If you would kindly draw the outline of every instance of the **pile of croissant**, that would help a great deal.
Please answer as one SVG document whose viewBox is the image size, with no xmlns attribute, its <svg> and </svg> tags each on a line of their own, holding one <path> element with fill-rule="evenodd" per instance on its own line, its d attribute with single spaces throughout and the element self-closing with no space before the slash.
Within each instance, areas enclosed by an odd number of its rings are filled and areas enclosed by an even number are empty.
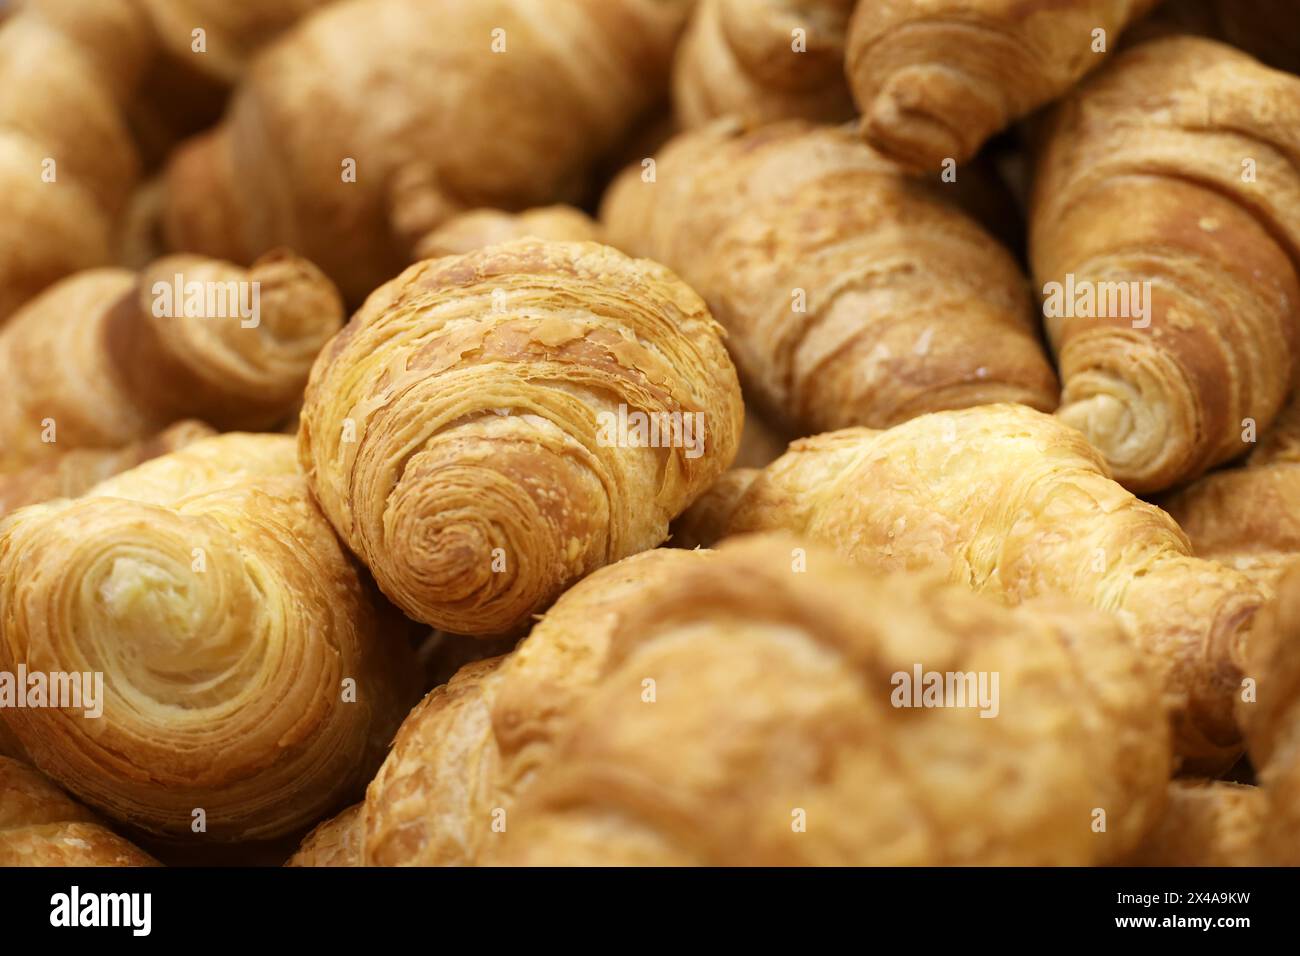
<svg viewBox="0 0 1300 956">
<path fill-rule="evenodd" d="M 0 13 L 0 865 L 1300 865 L 1300 396 L 1300 132 L 1300 5 L 1260 0 L 177 0 L 17 0 Z M 3 693 L 30 674 L 102 676 L 102 713 Z M 165 292 L 190 288 L 256 290 L 253 319 L 158 307 Z M 898 690 L 929 672 L 993 682 L 983 707 Z M 624 429 L 646 421 L 701 424 L 698 432 Z M 1129 310 L 1098 308 L 1123 291 Z"/>
</svg>

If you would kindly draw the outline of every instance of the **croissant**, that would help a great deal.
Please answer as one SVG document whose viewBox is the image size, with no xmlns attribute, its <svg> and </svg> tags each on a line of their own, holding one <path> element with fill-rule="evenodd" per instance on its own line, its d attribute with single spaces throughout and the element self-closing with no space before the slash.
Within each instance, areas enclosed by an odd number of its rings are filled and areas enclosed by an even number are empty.
<svg viewBox="0 0 1300 956">
<path fill-rule="evenodd" d="M 886 430 L 848 429 L 793 443 L 788 453 L 760 472 L 741 472 L 694 506 L 703 516 L 686 515 L 685 530 L 707 545 L 721 534 L 780 529 L 826 542 L 851 560 L 876 570 L 935 568 L 954 581 L 1014 604 L 1039 595 L 1060 594 L 1118 616 L 1156 663 L 1173 710 L 1176 743 L 1188 769 L 1223 769 L 1239 752 L 1239 736 L 1232 713 L 1247 641 L 1253 638 L 1252 616 L 1267 597 L 1240 571 L 1194 557 L 1186 537 L 1166 512 L 1135 497 L 1107 476 L 1106 465 L 1078 431 L 1024 406 L 1002 405 L 932 414 Z"/>
<path fill-rule="evenodd" d="M 411 245 L 458 211 L 485 206 L 520 208 L 579 198 L 587 168 L 666 87 L 669 58 L 689 5 L 679 0 L 348 0 L 331 4 L 304 21 L 253 65 L 219 128 L 182 146 L 170 165 L 164 227 L 171 246 L 243 262 L 277 245 L 289 245 L 321 265 L 351 301 L 359 301 L 409 262 Z"/>
<path fill-rule="evenodd" d="M 1284 570 L 1300 557 L 1300 403 L 1291 403 L 1265 435 L 1242 467 L 1213 472 L 1160 502 L 1187 535 L 1197 555 L 1231 565 L 1252 578 L 1260 587 L 1271 591 Z"/>
<path fill-rule="evenodd" d="M 133 827 L 173 839 L 229 841 L 271 838 L 307 826 L 337 807 L 369 779 L 418 689 L 405 621 L 372 594 L 309 496 L 289 436 L 233 433 L 202 440 L 105 481 L 79 499 L 28 506 L 0 521 L 0 672 L 82 676 L 81 708 L 65 691 L 61 706 L 0 708 L 0 718 L 28 760 L 89 805 Z M 103 675 L 98 693 L 92 687 L 94 674 Z"/>
<path fill-rule="evenodd" d="M 107 263 L 112 251 L 114 225 L 139 171 L 139 160 L 120 108 L 138 80 L 148 41 L 147 23 L 126 0 L 63 0 L 62 4 L 30 0 L 0 26 L 0 196 L 4 196 L 4 216 L 0 218 L 0 324 L 31 298 L 57 280 L 76 271 Z"/>
<path fill-rule="evenodd" d="M 194 420 L 184 420 L 151 437 L 131 443 L 119 449 L 76 449 L 55 456 L 8 475 L 0 475 L 0 516 L 23 506 L 62 497 L 77 497 L 100 482 L 158 456 L 178 450 L 195 441 L 216 434 L 209 426 Z"/>
<path fill-rule="evenodd" d="M 1245 866 L 1259 863 L 1262 833 L 1268 812 L 1267 797 L 1261 788 L 1222 781 L 1177 780 L 1170 783 L 1168 804 L 1162 817 L 1131 857 L 1125 861 L 1127 865 L 1177 867 L 1200 866 Z"/>
<path fill-rule="evenodd" d="M 1014 400 L 1046 411 L 1054 407 L 1057 385 L 1036 334 L 1024 278 L 1014 260 L 977 225 L 928 187 L 908 180 L 845 129 L 818 128 L 795 120 L 748 131 L 726 120 L 673 140 L 654 162 L 652 179 L 638 167 L 626 171 L 606 195 L 601 216 L 612 244 L 670 265 L 701 293 L 730 334 L 728 343 L 743 380 L 761 410 L 783 426 L 804 434 L 854 425 L 885 427 L 931 410 Z"/>
<path fill-rule="evenodd" d="M 430 233 L 415 245 L 414 261 L 468 253 L 480 248 L 530 236 L 552 241 L 601 241 L 600 225 L 585 213 L 568 205 L 553 205 L 514 214 L 494 209 L 473 210 L 453 217 Z"/>
<path fill-rule="evenodd" d="M 546 761 L 577 701 L 587 693 L 600 667 L 611 634 L 652 586 L 677 573 L 692 574 L 713 556 L 706 553 L 659 549 L 640 553 L 594 572 L 561 596 L 514 654 L 468 664 L 447 684 L 435 688 L 406 718 L 383 765 L 368 788 L 361 823 L 361 861 L 366 865 L 464 865 L 479 862 L 490 842 L 499 835 L 494 823 L 507 820 L 518 794 L 527 788 L 536 767 Z M 347 822 L 340 820 L 331 828 L 337 833 Z"/>
<path fill-rule="evenodd" d="M 162 258 L 138 275 L 118 269 L 91 270 L 64 280 L 28 304 L 0 332 L 0 433 L 7 439 L 0 448 L 0 471 L 13 471 L 75 448 L 116 448 L 146 438 L 181 418 L 196 417 L 222 428 L 263 428 L 277 424 L 300 398 L 315 354 L 342 325 L 342 304 L 332 284 L 309 262 L 283 252 L 266 256 L 248 271 L 225 263 L 185 255 Z"/>
<path fill-rule="evenodd" d="M 1170 759 L 1158 689 L 1120 629 L 1103 615 L 1065 602 L 1034 602 L 1014 611 L 925 575 L 874 578 L 819 549 L 794 547 L 793 539 L 739 541 L 640 592 L 609 635 L 608 650 L 593 662 L 592 683 L 509 815 L 484 862 L 513 864 L 796 865 L 1078 864 L 1108 860 L 1130 851 L 1160 810 Z M 957 695 L 920 708 L 902 687 L 923 669 L 938 674 L 997 676 L 998 719 L 984 720 Z"/>
<path fill-rule="evenodd" d="M 516 630 L 575 581 L 595 568 L 665 541 L 669 522 L 723 471 L 734 457 L 743 412 L 737 380 L 716 326 L 698 295 L 656 263 L 632 260 L 604 246 L 525 239 L 460 256 L 419 263 L 374 293 L 341 334 L 321 354 L 312 372 L 299 429 L 300 458 L 317 498 L 344 540 L 371 569 L 380 587 L 408 616 L 456 634 L 497 635 Z"/>
<path fill-rule="evenodd" d="M 987 139 L 1042 105 L 1064 94 L 1088 71 L 1098 66 L 1125 27 L 1154 7 L 1159 0 L 1057 0 L 1049 4 L 1025 4 L 1019 0 L 859 0 L 849 27 L 845 66 L 852 94 L 862 115 L 861 126 L 865 138 L 882 153 L 916 171 L 936 172 L 946 160 L 962 162 L 974 156 Z"/>
<path fill-rule="evenodd" d="M 335 817 L 319 825 L 305 837 L 300 848 L 284 865 L 293 867 L 355 867 L 363 865 L 361 857 L 362 825 L 363 804 L 356 804 Z"/>
<path fill-rule="evenodd" d="M 0 867 L 33 866 L 119 867 L 158 865 L 151 857 L 101 824 L 96 817 L 30 768 L 15 760 L 0 756 Z"/>
<path fill-rule="evenodd" d="M 683 128 L 695 128 L 723 115 L 734 115 L 758 124 L 792 117 L 833 123 L 850 119 L 855 113 L 843 72 L 846 32 L 854 0 L 699 0 L 674 59 L 672 80 L 675 115 Z"/>
<path fill-rule="evenodd" d="M 1258 636 L 1248 646 L 1246 672 L 1254 684 L 1251 694 L 1243 692 L 1238 699 L 1237 712 L 1259 780 L 1269 800 L 1262 836 L 1262 862 L 1272 865 L 1300 866 L 1300 657 L 1296 653 L 1296 635 L 1300 630 L 1300 567 L 1293 565 L 1277 581 L 1278 599 L 1262 609 Z"/>
<path fill-rule="evenodd" d="M 1104 453 L 1117 480 L 1138 493 L 1167 489 L 1241 453 L 1243 428 L 1266 429 L 1281 407 L 1294 379 L 1300 324 L 1300 170 L 1300 78 L 1277 72 L 1224 45 L 1189 36 L 1144 43 L 1128 51 L 1057 109 L 1048 125 L 1035 183 L 1030 242 L 1034 273 L 1047 292 L 1047 330 L 1058 355 L 1063 391 L 1059 414 Z"/>
<path fill-rule="evenodd" d="M 1096 613 L 1043 604 L 1013 612 L 931 581 L 876 582 L 820 553 L 808 555 L 808 574 L 791 574 L 791 542 L 779 540 L 728 546 L 721 552 L 653 550 L 594 572 L 562 597 L 512 655 L 467 665 L 449 684 L 433 690 L 405 721 L 388 758 L 367 792 L 359 824 L 350 811 L 314 832 L 292 862 L 299 865 L 421 865 L 495 862 L 506 835 L 533 823 L 532 787 L 569 763 L 573 729 L 585 733 L 597 698 L 632 734 L 662 732 L 648 752 L 668 747 L 661 759 L 686 768 L 720 807 L 753 799 L 765 786 L 761 757 L 745 764 L 742 754 L 761 753 L 764 741 L 785 739 L 789 753 L 771 755 L 772 764 L 803 775 L 808 755 L 835 746 L 826 731 L 883 708 L 890 692 L 886 660 L 871 668 L 882 686 L 879 704 L 853 686 L 853 675 L 808 649 L 781 647 L 792 636 L 833 641 L 832 635 L 881 643 L 925 634 L 938 664 L 980 655 L 967 635 L 998 636 L 1003 652 L 989 654 L 1014 697 L 1017 716 L 999 721 L 940 719 L 930 733 L 917 728 L 917 746 L 897 748 L 913 771 L 860 769 L 832 780 L 835 792 L 801 795 L 813 800 L 885 802 L 877 827 L 855 834 L 852 862 L 925 862 L 945 859 L 1107 859 L 1129 851 L 1159 812 L 1169 762 L 1167 732 L 1155 687 L 1117 628 Z M 611 691 L 629 647 L 657 632 L 654 609 L 673 617 L 669 669 L 638 671 L 634 695 L 638 707 L 656 710 L 683 699 L 715 702 L 714 733 L 679 737 L 661 727 L 639 728 Z M 646 789 L 635 819 L 610 818 L 616 831 L 675 826 L 690 815 L 660 785 Z M 980 756 L 957 798 L 944 807 L 944 749 Z M 702 862 L 691 858 L 618 852 L 622 832 L 613 832 L 609 862 Z M 882 620 L 898 621 L 892 631 L 859 630 L 863 590 Z M 1090 833 L 1085 799 L 1106 810 L 1105 832 Z M 688 847 L 730 846 L 725 830 L 690 839 Z M 785 683 L 804 663 L 817 692 Z M 848 733 L 842 740 L 890 741 L 901 725 L 887 733 Z M 1034 775 L 1002 774 L 1000 760 L 1036 768 Z M 658 675 L 653 709 L 644 704 L 648 674 Z M 818 713 L 787 711 L 802 694 Z M 362 852 L 335 854 L 331 848 L 360 840 Z M 715 748 L 736 733 L 731 759 Z M 763 585 L 741 597 L 745 583 Z"/>
</svg>

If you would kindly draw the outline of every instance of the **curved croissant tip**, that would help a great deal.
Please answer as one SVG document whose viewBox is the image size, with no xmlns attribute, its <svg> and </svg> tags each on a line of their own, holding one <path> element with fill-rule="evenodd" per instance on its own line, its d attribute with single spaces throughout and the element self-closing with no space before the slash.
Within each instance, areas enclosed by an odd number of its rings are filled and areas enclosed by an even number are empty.
<svg viewBox="0 0 1300 956">
<path fill-rule="evenodd" d="M 259 258 L 249 270 L 251 278 L 257 282 L 266 303 L 261 320 L 267 331 L 278 338 L 297 339 L 324 330 L 331 334 L 341 327 L 345 318 L 343 301 L 337 289 L 327 276 L 311 262 L 285 249 L 276 249 Z"/>
<path fill-rule="evenodd" d="M 966 145 L 959 131 L 945 122 L 941 116 L 927 112 L 915 96 L 901 94 L 891 87 L 879 93 L 863 112 L 861 127 L 864 138 L 882 153 L 912 172 L 938 172 L 946 160 L 963 161 L 968 158 Z"/>
</svg>

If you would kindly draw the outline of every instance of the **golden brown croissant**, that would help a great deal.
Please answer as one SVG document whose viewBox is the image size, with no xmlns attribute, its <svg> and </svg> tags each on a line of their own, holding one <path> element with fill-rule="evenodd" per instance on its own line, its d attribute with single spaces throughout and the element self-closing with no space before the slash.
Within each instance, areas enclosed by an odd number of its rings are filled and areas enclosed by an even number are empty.
<svg viewBox="0 0 1300 956">
<path fill-rule="evenodd" d="M 460 256 L 419 263 L 374 293 L 341 334 L 323 351 L 312 373 L 299 431 L 300 458 L 323 509 L 355 553 L 369 566 L 381 588 L 412 617 L 457 634 L 498 635 L 517 629 L 576 580 L 595 568 L 666 540 L 668 523 L 719 475 L 734 457 L 743 408 L 734 370 L 705 304 L 669 270 L 592 243 L 554 243 L 525 239 Z"/>
<path fill-rule="evenodd" d="M 139 160 L 119 107 L 138 78 L 148 41 L 148 24 L 127 0 L 64 0 L 60 3 L 30 1 L 0 26 L 0 193 L 4 202 L 0 225 L 0 322 L 51 283 L 78 270 L 107 263 L 111 254 L 114 224 L 138 172 Z"/>
<path fill-rule="evenodd" d="M 417 690 L 406 622 L 371 592 L 308 494 L 290 436 L 232 434 L 202 440 L 103 482 L 82 498 L 26 507 L 0 521 L 0 605 L 7 610 L 0 636 L 0 671 L 77 676 L 83 706 L 2 708 L 0 717 L 31 762 L 90 805 L 139 829 L 196 842 L 266 839 L 306 826 L 338 806 L 369 778 Z"/>
<path fill-rule="evenodd" d="M 68 866 L 87 867 L 156 866 L 156 860 L 100 824 L 97 817 L 71 799 L 37 772 L 15 760 L 0 755 L 0 867 L 29 866 Z"/>
<path fill-rule="evenodd" d="M 1015 261 L 972 221 L 925 185 L 911 182 L 849 132 L 791 121 L 749 131 L 726 120 L 673 140 L 649 168 L 630 168 L 607 194 L 601 214 L 612 244 L 668 264 L 702 294 L 730 334 L 728 344 L 747 387 L 765 411 L 804 434 L 852 425 L 887 426 L 928 411 L 1006 400 L 1051 410 L 1055 402 L 1055 378 L 1037 337 L 1025 281 Z"/>
<path fill-rule="evenodd" d="M 1188 766 L 1219 769 L 1240 750 L 1231 708 L 1240 686 L 1243 646 L 1254 633 L 1251 616 L 1265 602 L 1265 594 L 1240 572 L 1194 556 L 1186 537 L 1166 512 L 1133 496 L 1107 476 L 1105 464 L 1081 434 L 1051 417 L 1021 406 L 1003 405 L 927 415 L 886 431 L 848 429 L 793 443 L 788 453 L 760 473 L 740 472 L 694 506 L 706 514 L 688 513 L 684 530 L 706 545 L 716 534 L 780 529 L 823 541 L 859 564 L 879 570 L 937 568 L 950 579 L 1014 604 L 1038 595 L 1061 594 L 1116 614 L 1155 661 L 1174 711 L 1177 745 Z"/>
<path fill-rule="evenodd" d="M 505 833 L 491 835 L 486 862 L 544 864 L 1078 864 L 1114 859 L 1132 848 L 1159 812 L 1169 765 L 1168 740 L 1157 688 L 1122 631 L 1103 615 L 1065 602 L 1035 602 L 1013 611 L 930 577 L 873 578 L 817 547 L 804 550 L 785 538 L 735 542 L 681 569 L 637 594 L 609 634 L 608 651 L 592 661 L 592 682 L 511 810 Z M 921 671 L 983 680 L 996 715 L 954 692 L 918 707 L 905 682 Z M 496 705 L 494 728 L 511 728 Z M 546 699 L 538 687 L 528 697 L 536 708 Z"/>
<path fill-rule="evenodd" d="M 722 115 L 734 115 L 754 124 L 795 117 L 831 123 L 850 119 L 855 112 L 843 71 L 846 33 L 853 0 L 699 0 L 683 37 L 673 64 L 673 92 L 676 117 L 684 128 L 694 128 Z"/>
<path fill-rule="evenodd" d="M 277 245 L 289 245 L 321 265 L 351 300 L 358 301 L 409 263 L 411 245 L 456 212 L 482 206 L 521 208 L 577 198 L 587 168 L 666 87 L 669 58 L 689 5 L 685 0 L 350 0 L 334 3 L 307 19 L 257 62 L 238 91 L 222 126 L 182 147 L 170 166 L 166 231 L 173 246 L 242 262 Z"/>
<path fill-rule="evenodd" d="M 284 865 L 292 867 L 354 867 L 363 865 L 361 854 L 363 804 L 356 804 L 335 817 L 328 820 L 313 829 L 303 841 L 300 848 Z"/>
<path fill-rule="evenodd" d="M 345 813 L 310 836 L 295 859 L 303 865 L 350 865 L 342 857 L 320 852 L 318 847 L 339 842 L 360 843 L 361 849 L 353 862 L 368 865 L 441 865 L 477 863 L 537 767 L 546 760 L 573 707 L 589 689 L 605 653 L 610 634 L 636 606 L 647 589 L 675 574 L 690 574 L 712 554 L 658 549 L 640 553 L 592 573 L 566 592 L 545 615 L 515 654 L 467 664 L 449 683 L 434 688 L 406 719 L 381 770 L 370 784 L 359 821 L 349 822 Z M 355 825 L 360 835 L 345 835 Z"/>
<path fill-rule="evenodd" d="M 145 438 L 183 417 L 196 417 L 222 428 L 263 428 L 277 424 L 300 399 L 314 356 L 342 324 L 342 302 L 331 283 L 309 262 L 287 253 L 272 253 L 247 270 L 222 262 L 184 255 L 160 259 L 138 275 L 118 269 L 91 270 L 66 279 L 24 307 L 0 333 L 0 432 L 6 439 L 0 449 L 0 471 L 17 469 L 74 448 L 115 448 Z"/>
<path fill-rule="evenodd" d="M 1222 781 L 1194 780 L 1175 780 L 1169 786 L 1169 800 L 1163 816 L 1126 863 L 1141 866 L 1248 866 L 1260 863 L 1261 837 L 1268 811 L 1267 797 L 1261 788 Z"/>
<path fill-rule="evenodd" d="M 787 740 L 789 772 L 814 771 L 806 756 L 834 745 L 826 729 L 854 721 L 864 695 L 845 692 L 855 679 L 826 652 L 789 643 L 843 636 L 898 645 L 894 655 L 911 659 L 907 643 L 925 634 L 936 665 L 981 657 L 1000 672 L 999 703 L 1015 701 L 1015 717 L 984 721 L 973 715 L 922 718 L 912 745 L 896 749 L 914 770 L 904 775 L 898 767 L 837 777 L 824 800 L 862 800 L 861 787 L 873 787 L 897 809 L 838 850 L 857 862 L 1106 860 L 1128 852 L 1158 813 L 1169 762 L 1167 732 L 1155 687 L 1118 629 L 1096 613 L 1046 604 L 1011 612 L 932 581 L 875 582 L 821 552 L 808 554 L 808 574 L 792 573 L 792 541 L 765 541 L 713 552 L 654 550 L 597 571 L 565 594 L 512 655 L 466 666 L 449 684 L 435 689 L 406 720 L 384 765 L 366 793 L 359 856 L 320 851 L 320 846 L 357 841 L 350 811 L 309 837 L 295 861 L 305 865 L 425 865 L 493 862 L 507 831 L 532 825 L 531 787 L 559 773 L 580 715 L 595 713 L 594 698 L 632 734 L 652 734 L 664 760 L 702 770 L 695 778 L 716 777 L 715 806 L 742 803 L 766 785 L 761 761 L 742 762 L 768 739 Z M 655 608 L 673 618 L 665 645 L 674 677 L 651 668 L 635 676 L 635 705 L 647 713 L 685 699 L 717 702 L 716 739 L 736 734 L 734 754 L 724 755 L 701 737 L 637 725 L 636 715 L 621 711 L 609 686 L 622 672 L 620 645 L 631 646 L 658 629 Z M 685 813 L 655 785 L 634 820 L 610 819 L 614 830 L 678 826 Z M 963 753 L 962 799 L 943 804 L 944 753 Z M 690 855 L 641 857 L 621 852 L 614 832 L 614 855 L 600 862 L 700 862 Z M 875 610 L 898 626 L 884 633 L 862 625 L 864 587 Z M 883 659 L 872 666 L 882 693 L 874 708 L 889 714 L 890 675 Z M 686 849 L 728 844 L 704 814 L 705 835 Z M 901 711 L 898 727 L 852 738 L 888 742 L 909 726 Z M 1003 650 L 984 656 L 966 636 L 976 632 Z M 1000 760 L 1036 768 L 1029 778 L 996 769 Z M 809 664 L 815 693 L 786 677 Z M 814 711 L 797 718 L 782 708 L 801 696 Z M 1096 808 L 1104 809 L 1105 832 L 1089 832 Z M 775 822 L 789 827 L 788 807 Z"/>
<path fill-rule="evenodd" d="M 1300 170 L 1300 79 L 1268 69 L 1244 54 L 1212 41 L 1181 36 L 1140 45 L 1126 52 L 1056 109 L 1048 126 L 1035 186 L 1031 241 L 1034 271 L 1046 294 L 1047 329 L 1058 355 L 1064 391 L 1059 414 L 1104 453 L 1117 480 L 1138 493 L 1161 490 L 1190 479 L 1241 452 L 1244 428 L 1265 429 L 1277 414 L 1293 382 L 1300 339 Z"/>
<path fill-rule="evenodd" d="M 1263 829 L 1261 861 L 1273 865 L 1300 866 L 1300 654 L 1296 654 L 1300 624 L 1300 565 L 1292 564 L 1277 582 L 1278 597 L 1261 611 L 1258 635 L 1248 647 L 1246 674 L 1254 682 L 1253 693 L 1241 695 L 1237 712 L 1259 780 L 1268 797 L 1268 814 Z"/>
<path fill-rule="evenodd" d="M 1018 0 L 860 0 L 849 27 L 846 66 L 850 88 L 862 115 L 862 130 L 868 141 L 885 154 L 917 171 L 937 172 L 946 160 L 962 162 L 974 156 L 989 137 L 1070 89 L 1087 72 L 1101 63 L 1124 27 L 1155 6 L 1158 0 L 1065 0 L 1028 4 Z"/>
<path fill-rule="evenodd" d="M 148 438 L 133 442 L 118 449 L 73 449 L 8 475 L 0 475 L 0 516 L 21 507 L 55 498 L 79 496 L 100 482 L 151 459 L 180 449 L 193 442 L 216 434 L 212 428 L 196 420 L 183 420 Z"/>
<path fill-rule="evenodd" d="M 515 239 L 531 237 L 556 241 L 601 241 L 600 225 L 581 210 L 565 205 L 554 205 L 529 210 L 516 214 L 494 209 L 473 210 L 453 217 L 423 238 L 415 247 L 413 260 L 418 261 L 449 255 L 458 255 Z"/>
</svg>

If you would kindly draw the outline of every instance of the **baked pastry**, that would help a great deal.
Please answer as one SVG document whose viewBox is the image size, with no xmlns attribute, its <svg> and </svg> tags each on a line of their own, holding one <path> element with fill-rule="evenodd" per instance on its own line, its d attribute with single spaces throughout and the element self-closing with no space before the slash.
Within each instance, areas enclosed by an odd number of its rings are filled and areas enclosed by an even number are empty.
<svg viewBox="0 0 1300 956">
<path fill-rule="evenodd" d="M 1047 410 L 1055 407 L 1057 385 L 1038 338 L 1024 277 L 1014 259 L 943 195 L 945 187 L 912 182 L 848 131 L 790 121 L 749 130 L 725 120 L 675 139 L 656 157 L 653 178 L 633 166 L 609 189 L 600 212 L 611 244 L 674 267 L 705 299 L 730 334 L 727 341 L 750 397 L 775 422 L 801 434 L 855 425 L 886 427 L 927 411 L 1011 400 Z"/>
<path fill-rule="evenodd" d="M 102 825 L 95 815 L 71 799 L 37 772 L 15 760 L 0 755 L 0 867 L 35 866 L 117 867 L 158 865 L 150 856 Z"/>
<path fill-rule="evenodd" d="M 689 9 L 685 0 L 343 0 L 316 12 L 258 60 L 240 85 L 222 124 L 182 145 L 169 164 L 165 231 L 171 246 L 244 263 L 276 246 L 289 245 L 320 265 L 354 304 L 407 265 L 413 244 L 457 212 L 486 206 L 519 209 L 580 198 L 587 170 L 666 89 L 670 56 Z"/>
<path fill-rule="evenodd" d="M 326 514 L 384 591 L 408 616 L 456 634 L 499 635 L 518 630 L 576 580 L 603 565 L 666 540 L 669 521 L 720 475 L 734 456 L 743 416 L 739 387 L 717 327 L 700 298 L 666 269 L 595 244 L 524 240 L 418 264 L 374 293 L 341 334 L 325 349 L 312 372 L 299 431 L 300 461 Z"/>
<path fill-rule="evenodd" d="M 13 471 L 77 448 L 115 449 L 150 436 L 182 418 L 195 417 L 220 428 L 268 428 L 280 422 L 300 398 L 315 354 L 342 325 L 342 304 L 333 285 L 308 261 L 284 252 L 267 255 L 250 269 L 192 256 L 170 256 L 157 261 L 138 275 L 119 269 L 91 270 L 64 280 L 25 306 L 0 332 L 0 435 L 0 472 Z"/>
<path fill-rule="evenodd" d="M 1300 403 L 1292 402 L 1287 406 L 1245 462 L 1245 466 L 1212 472 L 1160 501 L 1186 533 L 1197 555 L 1230 564 L 1270 591 L 1283 571 L 1300 557 Z"/>
<path fill-rule="evenodd" d="M 794 118 L 825 122 L 847 121 L 855 114 L 844 73 L 845 39 L 854 0 L 699 0 L 674 58 L 672 83 L 675 115 L 683 128 L 695 128 L 724 115 L 736 116 L 748 122 L 759 123 Z"/>
<path fill-rule="evenodd" d="M 687 529 L 706 545 L 720 533 L 782 530 L 824 542 L 857 563 L 879 571 L 935 569 L 949 579 L 1014 604 L 1041 595 L 1063 595 L 1112 613 L 1126 625 L 1159 672 L 1173 712 L 1176 741 L 1186 769 L 1223 770 L 1240 752 L 1240 737 L 1231 711 L 1240 688 L 1246 643 L 1257 635 L 1251 618 L 1266 600 L 1265 593 L 1241 572 L 1194 556 L 1187 538 L 1166 513 L 1134 496 L 1108 477 L 1105 463 L 1080 433 L 1055 418 L 1022 406 L 1001 405 L 927 415 L 885 431 L 848 429 L 794 442 L 787 454 L 760 472 L 736 475 L 694 507 L 706 511 L 699 521 L 687 515 Z"/>
<path fill-rule="evenodd" d="M 504 864 L 801 865 L 1078 864 L 1110 860 L 1129 851 L 1160 811 L 1170 755 L 1159 692 L 1120 628 L 1102 614 L 1064 602 L 1033 602 L 1014 611 L 928 576 L 871 577 L 823 550 L 780 538 L 735 542 L 642 592 L 610 633 L 608 651 L 594 662 L 593 679 L 547 759 L 539 760 L 485 861 Z M 926 707 L 906 691 L 910 677 L 926 674 L 967 674 L 971 697 L 937 695 Z M 973 687 L 996 673 L 997 719 L 982 719 Z"/>
<path fill-rule="evenodd" d="M 592 573 L 566 592 L 513 654 L 468 664 L 447 684 L 435 688 L 406 718 L 381 769 L 369 786 L 362 815 L 361 860 L 366 865 L 463 865 L 479 862 L 522 791 L 526 789 L 538 765 L 545 763 L 575 704 L 587 692 L 601 666 L 611 634 L 657 582 L 675 574 L 693 574 L 711 554 L 659 549 L 638 554 Z"/>
<path fill-rule="evenodd" d="M 1048 333 L 1058 356 L 1063 388 L 1059 415 L 1103 452 L 1117 480 L 1138 493 L 1157 492 L 1187 481 L 1242 453 L 1242 431 L 1252 423 L 1262 432 L 1277 415 L 1294 381 L 1300 337 L 1300 97 L 1300 78 L 1272 70 L 1226 45 L 1190 36 L 1147 42 L 1125 52 L 1058 107 L 1048 122 L 1035 182 L 1030 241 L 1035 280 L 1049 293 L 1045 306 Z"/>
<path fill-rule="evenodd" d="M 74 449 L 7 475 L 0 475 L 0 516 L 23 506 L 62 497 L 77 497 L 104 480 L 153 458 L 178 450 L 195 441 L 216 434 L 209 426 L 194 420 L 182 420 L 152 437 L 131 443 L 118 449 Z"/>
<path fill-rule="evenodd" d="M 557 241 L 601 241 L 600 225 L 586 214 L 572 206 L 554 205 L 524 211 L 516 214 L 494 209 L 473 210 L 453 217 L 423 238 L 415 247 L 413 261 L 467 253 L 486 246 L 529 237 Z"/>
<path fill-rule="evenodd" d="M 862 129 L 866 139 L 885 154 L 915 170 L 936 174 L 944 161 L 962 162 L 972 157 L 989 137 L 1069 90 L 1085 73 L 1101 64 L 1127 25 L 1154 7 L 1159 0 L 1063 0 L 1027 6 L 1019 0 L 859 0 L 849 28 L 846 69 L 852 93 L 862 115 Z"/>
<path fill-rule="evenodd" d="M 360 854 L 362 835 L 361 829 L 363 804 L 356 804 L 313 829 L 304 840 L 300 848 L 284 865 L 292 867 L 353 867 L 362 865 Z"/>
<path fill-rule="evenodd" d="M 227 842 L 271 838 L 310 825 L 357 793 L 377 767 L 393 731 L 419 690 L 407 623 L 371 592 L 309 496 L 288 436 L 233 433 L 199 441 L 103 482 L 82 498 L 29 506 L 0 520 L 0 605 L 7 609 L 0 637 L 0 671 L 104 675 L 98 690 L 83 680 L 81 706 L 2 708 L 0 717 L 26 759 L 92 807 L 135 828 L 178 840 Z"/>
</svg>

